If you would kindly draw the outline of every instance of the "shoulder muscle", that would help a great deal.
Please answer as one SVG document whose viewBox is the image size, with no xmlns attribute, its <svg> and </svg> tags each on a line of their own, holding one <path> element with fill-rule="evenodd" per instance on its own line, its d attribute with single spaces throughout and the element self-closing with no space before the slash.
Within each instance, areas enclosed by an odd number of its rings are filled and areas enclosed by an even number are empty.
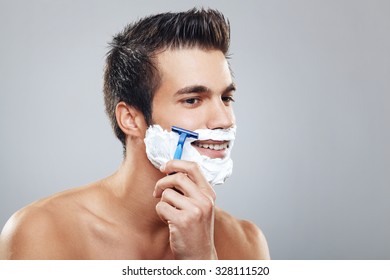
<svg viewBox="0 0 390 280">
<path fill-rule="evenodd" d="M 248 248 L 248 256 L 252 259 L 268 259 L 270 258 L 268 246 L 266 239 L 262 231 L 254 224 L 248 221 L 241 220 L 243 221 L 238 221 L 244 236 L 245 244 Z"/>
<path fill-rule="evenodd" d="M 29 206 L 15 213 L 7 222 L 0 236 L 0 259 L 58 259 L 65 258 L 66 254 L 65 247 L 61 241 L 61 235 L 56 225 L 58 222 L 52 213 L 40 207 Z"/>
<path fill-rule="evenodd" d="M 237 219 L 222 210 L 218 210 L 216 221 L 216 232 L 217 236 L 215 241 L 219 250 L 218 255 L 223 259 L 270 259 L 268 245 L 265 237 L 261 230 L 257 226 L 251 222 Z"/>
</svg>

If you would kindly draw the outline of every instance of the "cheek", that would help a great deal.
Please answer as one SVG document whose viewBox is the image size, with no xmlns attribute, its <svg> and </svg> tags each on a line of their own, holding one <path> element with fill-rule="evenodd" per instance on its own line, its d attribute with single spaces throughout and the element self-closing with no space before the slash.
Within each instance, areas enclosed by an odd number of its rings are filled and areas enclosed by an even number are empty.
<svg viewBox="0 0 390 280">
<path fill-rule="evenodd" d="M 200 128 L 204 128 L 205 124 L 204 119 L 204 115 L 200 114 L 196 114 L 195 112 L 190 112 L 186 112 L 181 114 L 182 115 L 177 115 L 175 119 L 176 123 L 175 125 L 184 128 L 188 130 L 195 130 Z"/>
<path fill-rule="evenodd" d="M 202 122 L 203 122 L 204 114 L 203 115 L 191 110 L 183 110 L 177 107 L 167 108 L 165 106 L 164 110 L 156 108 L 152 115 L 152 122 L 161 126 L 163 129 L 170 130 L 172 126 L 175 126 L 190 130 L 194 130 L 203 127 Z"/>
<path fill-rule="evenodd" d="M 160 125 L 162 128 L 166 129 L 171 126 L 170 125 L 171 120 L 174 116 L 174 114 L 172 114 L 173 109 L 166 106 L 161 106 L 153 104 L 152 117 L 152 123 Z"/>
</svg>

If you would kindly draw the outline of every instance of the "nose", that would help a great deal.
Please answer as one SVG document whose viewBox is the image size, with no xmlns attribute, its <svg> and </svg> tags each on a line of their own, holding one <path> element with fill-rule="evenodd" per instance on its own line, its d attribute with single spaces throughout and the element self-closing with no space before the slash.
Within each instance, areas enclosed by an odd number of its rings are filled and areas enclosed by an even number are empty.
<svg viewBox="0 0 390 280">
<path fill-rule="evenodd" d="M 207 125 L 208 129 L 225 129 L 229 128 L 233 126 L 235 122 L 235 118 L 232 106 L 230 104 L 228 105 L 223 102 L 220 98 L 216 98 L 208 110 L 208 120 Z"/>
</svg>

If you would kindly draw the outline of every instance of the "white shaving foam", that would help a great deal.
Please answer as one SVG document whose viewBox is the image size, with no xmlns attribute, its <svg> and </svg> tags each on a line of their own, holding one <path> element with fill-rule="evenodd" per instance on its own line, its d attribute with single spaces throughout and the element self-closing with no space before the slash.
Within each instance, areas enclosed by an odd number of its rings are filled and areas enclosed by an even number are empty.
<svg viewBox="0 0 390 280">
<path fill-rule="evenodd" d="M 209 183 L 213 186 L 224 183 L 227 178 L 232 174 L 233 162 L 230 156 L 234 141 L 236 132 L 236 128 L 235 126 L 229 129 L 217 129 L 213 130 L 207 129 L 199 129 L 194 131 L 200 135 L 198 139 L 188 137 L 184 143 L 183 147 L 182 160 L 192 161 L 197 162 Z M 152 125 L 147 129 L 144 141 L 146 146 L 146 152 L 148 158 L 154 166 L 158 169 L 165 163 L 173 158 L 179 139 L 179 134 L 172 131 L 163 130 L 161 126 L 157 125 Z M 230 141 L 225 158 L 210 158 L 199 153 L 197 149 L 192 146 L 190 143 L 197 140 L 205 140 Z"/>
</svg>

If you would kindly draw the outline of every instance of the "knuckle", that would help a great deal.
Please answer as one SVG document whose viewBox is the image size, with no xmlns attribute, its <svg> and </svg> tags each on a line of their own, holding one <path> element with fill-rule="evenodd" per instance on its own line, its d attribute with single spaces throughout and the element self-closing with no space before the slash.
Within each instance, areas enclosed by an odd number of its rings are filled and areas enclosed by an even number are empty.
<svg viewBox="0 0 390 280">
<path fill-rule="evenodd" d="M 191 211 L 191 213 L 190 217 L 191 223 L 198 223 L 202 221 L 206 215 L 205 215 L 204 211 L 201 207 L 195 206 L 194 206 Z"/>
<path fill-rule="evenodd" d="M 180 185 L 184 183 L 186 183 L 184 182 L 188 179 L 187 175 L 186 175 L 183 173 L 177 173 L 176 176 L 177 174 L 176 179 L 178 184 Z"/>
<path fill-rule="evenodd" d="M 197 206 L 194 206 L 192 210 L 192 216 L 196 219 L 201 218 L 203 216 L 203 212 L 201 208 Z"/>
<path fill-rule="evenodd" d="M 208 214 L 213 212 L 214 208 L 215 208 L 215 204 L 213 200 L 209 199 L 205 199 L 203 202 L 202 207 L 203 205 L 204 212 Z"/>
<path fill-rule="evenodd" d="M 196 162 L 190 162 L 189 166 L 189 170 L 194 173 L 196 173 L 200 171 L 200 167 L 198 163 Z"/>
<path fill-rule="evenodd" d="M 202 209 L 196 206 L 193 206 L 186 214 L 181 216 L 180 219 L 180 225 L 184 228 L 188 228 L 199 222 L 203 219 L 203 213 Z"/>
</svg>

